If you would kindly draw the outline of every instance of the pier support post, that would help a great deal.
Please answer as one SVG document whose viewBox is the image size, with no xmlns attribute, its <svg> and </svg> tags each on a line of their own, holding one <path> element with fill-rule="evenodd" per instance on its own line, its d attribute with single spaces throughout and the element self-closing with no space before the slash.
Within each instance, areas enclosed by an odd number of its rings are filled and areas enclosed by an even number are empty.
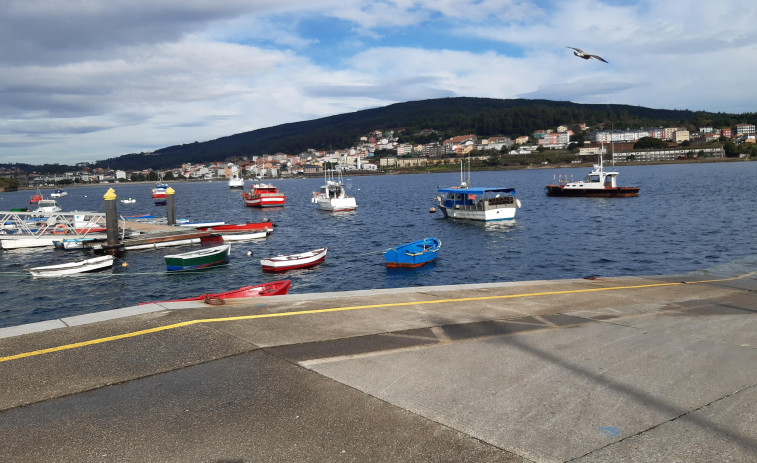
<svg viewBox="0 0 757 463">
<path fill-rule="evenodd" d="M 176 225 L 175 200 L 175 191 L 169 186 L 166 191 L 167 220 L 167 225 Z"/>
<path fill-rule="evenodd" d="M 113 254 L 118 253 L 121 249 L 121 244 L 119 240 L 118 225 L 117 202 L 116 203 L 117 196 L 112 187 L 104 194 L 106 217 L 107 244 L 103 248 L 107 254 Z"/>
</svg>

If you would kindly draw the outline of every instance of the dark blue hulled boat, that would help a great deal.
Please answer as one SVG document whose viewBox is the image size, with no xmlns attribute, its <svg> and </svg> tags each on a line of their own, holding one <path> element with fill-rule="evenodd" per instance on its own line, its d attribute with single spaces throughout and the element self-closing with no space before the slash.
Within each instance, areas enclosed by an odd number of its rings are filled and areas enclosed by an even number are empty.
<svg viewBox="0 0 757 463">
<path fill-rule="evenodd" d="M 439 250 L 441 246 L 441 241 L 436 238 L 425 238 L 384 251 L 386 266 L 391 268 L 398 267 L 419 267 L 436 259 Z"/>
</svg>

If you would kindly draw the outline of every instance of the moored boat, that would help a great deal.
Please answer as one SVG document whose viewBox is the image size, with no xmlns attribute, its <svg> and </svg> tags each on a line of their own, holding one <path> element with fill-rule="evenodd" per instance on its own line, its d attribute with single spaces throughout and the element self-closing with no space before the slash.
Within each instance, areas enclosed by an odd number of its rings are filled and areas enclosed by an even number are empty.
<svg viewBox="0 0 757 463">
<path fill-rule="evenodd" d="M 47 214 L 61 211 L 62 209 L 55 200 L 51 199 L 42 199 L 37 202 L 37 208 L 34 212 Z"/>
<path fill-rule="evenodd" d="M 37 204 L 40 200 L 44 199 L 44 197 L 41 193 L 39 189 L 37 189 L 36 193 L 32 195 L 29 201 L 29 204 Z"/>
<path fill-rule="evenodd" d="M 514 220 L 517 208 L 521 207 L 520 201 L 514 196 L 515 188 L 495 187 L 471 187 L 468 182 L 470 175 L 463 181 L 463 165 L 461 161 L 461 186 L 438 189 L 435 203 L 444 217 L 485 221 L 497 221 Z"/>
<path fill-rule="evenodd" d="M 132 198 L 126 198 L 119 201 L 123 204 L 132 204 L 136 203 L 136 199 Z"/>
<path fill-rule="evenodd" d="M 269 272 L 277 272 L 312 267 L 324 262 L 328 248 L 325 247 L 297 254 L 283 255 L 262 259 L 261 261 L 262 270 Z"/>
<path fill-rule="evenodd" d="M 314 192 L 311 202 L 316 204 L 317 209 L 332 212 L 352 211 L 357 208 L 356 199 L 352 196 L 348 195 L 345 189 L 342 178 L 341 171 L 327 170 L 324 173 L 325 182 L 318 192 Z"/>
<path fill-rule="evenodd" d="M 211 247 L 189 252 L 164 256 L 167 270 L 171 271 L 182 270 L 190 270 L 204 268 L 225 263 L 227 262 L 230 250 L 230 245 L 224 245 Z"/>
<path fill-rule="evenodd" d="M 243 189 L 244 187 L 244 179 L 236 175 L 233 175 L 233 176 L 229 178 L 228 185 L 230 189 Z"/>
<path fill-rule="evenodd" d="M 435 203 L 445 217 L 486 221 L 514 220 L 517 208 L 521 206 L 519 201 L 514 195 L 516 190 L 512 188 L 486 187 L 462 187 L 439 188 Z"/>
<path fill-rule="evenodd" d="M 152 190 L 152 197 L 155 205 L 166 205 L 167 199 L 166 200 L 167 192 L 169 186 L 164 183 L 158 183 Z"/>
<path fill-rule="evenodd" d="M 96 271 L 113 266 L 114 257 L 109 255 L 102 256 L 75 262 L 46 266 L 31 268 L 27 270 L 35 277 L 54 277 Z"/>
<path fill-rule="evenodd" d="M 259 183 L 252 184 L 249 191 L 241 193 L 243 199 L 246 206 L 253 207 L 279 207 L 285 205 L 285 195 L 278 191 L 277 187 L 270 184 Z"/>
<path fill-rule="evenodd" d="M 422 266 L 435 260 L 441 247 L 441 241 L 436 238 L 426 238 L 398 246 L 384 251 L 386 266 L 390 268 L 403 267 L 413 268 Z"/>
<path fill-rule="evenodd" d="M 220 293 L 214 294 L 209 293 L 194 297 L 180 299 L 139 303 L 139 305 L 154 303 L 179 302 L 192 301 L 205 301 L 211 304 L 217 304 L 219 300 L 255 297 L 283 295 L 287 294 L 291 285 L 291 280 L 282 280 L 255 285 L 242 287 L 238 289 Z"/>
<path fill-rule="evenodd" d="M 51 192 L 50 197 L 56 198 L 61 197 L 68 195 L 69 194 L 65 191 L 61 189 L 57 189 L 52 193 Z"/>
<path fill-rule="evenodd" d="M 600 154 L 599 160 L 599 164 L 595 164 L 592 169 L 582 181 L 570 182 L 566 180 L 560 180 L 557 184 L 547 185 L 545 189 L 547 196 L 566 197 L 600 197 L 604 198 L 613 197 L 635 197 L 639 195 L 640 187 L 621 187 L 617 185 L 617 180 L 618 172 L 607 172 L 603 170 L 602 157 Z"/>
<path fill-rule="evenodd" d="M 220 233 L 227 232 L 245 232 L 264 231 L 271 232 L 274 226 L 273 222 L 267 221 L 262 222 L 249 222 L 241 224 L 227 224 L 223 223 L 215 225 L 203 225 L 195 228 L 202 231 L 209 230 Z"/>
<path fill-rule="evenodd" d="M 68 239 L 53 240 L 53 244 L 54 248 L 58 249 L 69 250 L 78 250 L 87 248 L 91 248 L 91 244 L 98 240 L 92 238 L 72 238 Z"/>
</svg>

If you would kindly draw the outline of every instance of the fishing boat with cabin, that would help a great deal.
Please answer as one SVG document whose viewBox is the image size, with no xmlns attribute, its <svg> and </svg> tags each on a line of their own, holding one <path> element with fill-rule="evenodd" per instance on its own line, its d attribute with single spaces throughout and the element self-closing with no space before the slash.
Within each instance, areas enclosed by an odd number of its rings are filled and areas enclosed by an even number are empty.
<svg viewBox="0 0 757 463">
<path fill-rule="evenodd" d="M 461 161 L 461 183 L 458 187 L 439 188 L 434 202 L 445 218 L 467 219 L 485 221 L 501 221 L 514 220 L 517 209 L 521 207 L 521 203 L 515 196 L 515 189 L 502 187 L 471 187 L 468 182 L 470 177 L 470 171 L 467 178 L 463 181 L 463 166 Z"/>
<path fill-rule="evenodd" d="M 617 185 L 617 177 L 619 173 L 614 171 L 606 172 L 603 168 L 602 154 L 600 152 L 599 159 L 599 163 L 594 165 L 593 168 L 582 181 L 569 181 L 564 177 L 559 178 L 557 184 L 546 185 L 545 190 L 547 196 L 563 197 L 600 197 L 604 198 L 615 197 L 635 197 L 639 195 L 640 187 L 621 187 Z"/>
<path fill-rule="evenodd" d="M 259 182 L 250 186 L 249 191 L 241 193 L 243 199 L 246 206 L 263 208 L 268 207 L 280 207 L 285 205 L 285 195 L 279 192 L 276 186 Z"/>
<path fill-rule="evenodd" d="M 326 170 L 324 173 L 325 182 L 318 192 L 314 192 L 311 202 L 316 204 L 318 209 L 330 212 L 336 212 L 351 211 L 355 210 L 357 206 L 355 198 L 347 194 L 343 182 L 342 175 L 340 170 Z"/>
</svg>

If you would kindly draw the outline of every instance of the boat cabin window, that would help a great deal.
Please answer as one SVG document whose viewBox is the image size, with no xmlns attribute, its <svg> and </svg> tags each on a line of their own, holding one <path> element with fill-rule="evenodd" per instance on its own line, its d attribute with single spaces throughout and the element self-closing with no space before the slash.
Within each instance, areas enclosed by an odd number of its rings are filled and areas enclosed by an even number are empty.
<svg viewBox="0 0 757 463">
<path fill-rule="evenodd" d="M 600 180 L 600 176 L 595 174 L 589 174 L 591 175 L 587 175 L 587 176 L 584 180 L 585 183 L 598 183 L 602 180 Z"/>
</svg>

